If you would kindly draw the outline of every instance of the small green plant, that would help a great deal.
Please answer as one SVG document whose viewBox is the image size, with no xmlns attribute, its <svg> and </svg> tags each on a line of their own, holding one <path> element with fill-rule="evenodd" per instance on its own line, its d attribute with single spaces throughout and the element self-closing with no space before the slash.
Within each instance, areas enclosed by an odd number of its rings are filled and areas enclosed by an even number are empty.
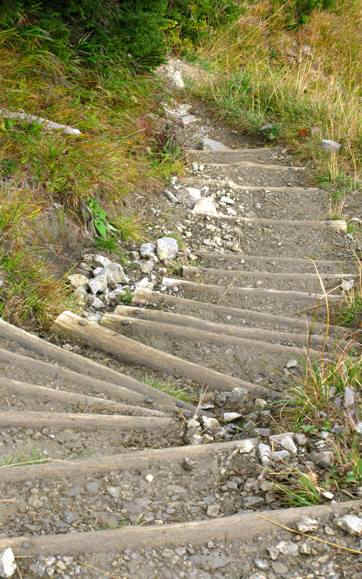
<svg viewBox="0 0 362 579">
<path fill-rule="evenodd" d="M 89 211 L 91 218 L 91 222 L 97 235 L 103 240 L 106 240 L 113 235 L 116 230 L 111 224 L 109 220 L 108 216 L 106 212 L 95 198 L 89 198 L 87 202 L 87 207 Z"/>
<path fill-rule="evenodd" d="M 114 237 L 111 237 L 107 239 L 105 239 L 101 237 L 96 237 L 95 242 L 95 246 L 100 250 L 106 251 L 110 253 L 117 254 L 120 252 L 120 248 L 118 240 Z"/>
<path fill-rule="evenodd" d="M 119 298 L 119 302 L 122 304 L 127 305 L 131 305 L 133 300 L 133 295 L 131 291 L 127 288 L 125 288 L 124 293 L 120 294 Z"/>
<path fill-rule="evenodd" d="M 281 495 L 285 500 L 288 506 L 295 507 L 302 507 L 315 505 L 321 503 L 321 495 L 320 490 L 315 481 L 312 475 L 297 471 L 289 473 L 289 480 L 288 484 L 275 484 L 275 488 L 279 491 Z"/>
<path fill-rule="evenodd" d="M 175 387 L 175 385 L 169 382 L 162 382 L 156 379 L 146 376 L 144 380 L 146 384 L 148 384 L 154 388 L 163 392 L 164 392 L 177 399 L 191 404 L 195 402 L 194 396 L 191 395 L 189 391 L 184 388 Z"/>
<path fill-rule="evenodd" d="M 141 232 L 141 227 L 140 223 L 136 218 L 129 216 L 120 216 L 112 219 L 112 225 L 115 229 L 116 233 L 120 240 L 124 242 L 131 241 L 140 242 L 142 237 Z"/>
</svg>

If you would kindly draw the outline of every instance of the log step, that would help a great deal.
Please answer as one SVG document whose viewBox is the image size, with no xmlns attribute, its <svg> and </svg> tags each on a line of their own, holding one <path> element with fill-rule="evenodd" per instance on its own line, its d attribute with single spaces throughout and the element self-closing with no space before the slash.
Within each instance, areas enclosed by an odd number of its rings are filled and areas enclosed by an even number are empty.
<svg viewBox="0 0 362 579">
<path fill-rule="evenodd" d="M 222 373 L 237 377 L 242 377 L 250 382 L 257 382 L 267 387 L 271 385 L 274 390 L 283 390 L 290 381 L 285 375 L 284 370 L 291 359 L 299 360 L 301 370 L 304 365 L 304 359 L 306 355 L 312 359 L 324 358 L 326 354 L 319 351 L 292 346 L 286 346 L 279 344 L 230 335 L 211 332 L 194 328 L 122 316 L 115 314 L 105 314 L 101 321 L 102 325 L 118 332 L 122 335 L 147 345 L 152 345 L 162 352 L 176 353 L 180 358 L 215 370 Z"/>
<path fill-rule="evenodd" d="M 296 290 L 306 292 L 313 292 L 320 293 L 325 290 L 323 289 L 337 291 L 343 279 L 352 280 L 356 280 L 356 276 L 352 274 L 329 274 L 297 273 L 252 272 L 238 269 L 224 269 L 184 266 L 183 265 L 182 272 L 184 279 L 205 284 L 217 284 L 225 286 L 232 284 L 234 286 L 245 286 L 257 288 L 288 290 Z"/>
<path fill-rule="evenodd" d="M 53 330 L 62 335 L 72 336 L 72 339 L 87 343 L 94 348 L 110 353 L 116 358 L 124 362 L 143 366 L 175 376 L 182 376 L 191 380 L 201 387 L 206 387 L 210 390 L 231 390 L 235 388 L 241 388 L 257 396 L 267 394 L 272 397 L 275 393 L 247 381 L 230 376 L 159 350 L 118 334 L 94 322 L 87 322 L 70 312 L 64 312 L 56 319 Z"/>
</svg>

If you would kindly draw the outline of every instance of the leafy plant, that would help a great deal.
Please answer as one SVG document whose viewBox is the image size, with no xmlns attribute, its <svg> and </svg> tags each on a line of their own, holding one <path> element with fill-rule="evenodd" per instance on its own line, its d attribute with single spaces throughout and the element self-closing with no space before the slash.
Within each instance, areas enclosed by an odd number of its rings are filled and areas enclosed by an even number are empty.
<svg viewBox="0 0 362 579">
<path fill-rule="evenodd" d="M 87 203 L 87 207 L 89 211 L 91 217 L 91 221 L 94 228 L 97 234 L 102 240 L 106 240 L 115 232 L 115 228 L 110 224 L 108 216 L 106 212 L 95 198 L 89 198 Z"/>
<path fill-rule="evenodd" d="M 301 507 L 309 506 L 321 503 L 321 497 L 320 490 L 313 478 L 312 474 L 306 474 L 299 471 L 295 473 L 290 473 L 289 484 L 276 484 L 275 487 L 285 499 L 288 505 L 288 506 Z"/>
</svg>

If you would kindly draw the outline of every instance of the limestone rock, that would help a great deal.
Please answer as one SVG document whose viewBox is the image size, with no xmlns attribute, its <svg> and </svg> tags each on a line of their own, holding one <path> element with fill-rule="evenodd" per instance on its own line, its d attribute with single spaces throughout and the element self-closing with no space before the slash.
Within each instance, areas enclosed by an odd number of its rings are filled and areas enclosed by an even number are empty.
<svg viewBox="0 0 362 579">
<path fill-rule="evenodd" d="M 161 261 L 168 261 L 176 258 L 179 250 L 178 244 L 177 240 L 171 237 L 164 237 L 157 240 L 157 255 Z"/>
<path fill-rule="evenodd" d="M 319 528 L 319 521 L 310 517 L 305 516 L 301 520 L 297 522 L 296 526 L 298 531 L 302 533 L 310 532 L 315 531 Z"/>
<path fill-rule="evenodd" d="M 321 142 L 321 146 L 325 151 L 332 152 L 337 152 L 340 150 L 341 146 L 341 144 L 333 140 L 323 139 Z"/>
<path fill-rule="evenodd" d="M 85 275 L 79 274 L 72 274 L 68 276 L 68 278 L 73 288 L 77 289 L 78 288 L 84 286 L 88 283 L 88 279 Z"/>
<path fill-rule="evenodd" d="M 107 288 L 107 277 L 105 272 L 101 274 L 96 276 L 95 278 L 88 280 L 88 285 L 92 293 L 92 294 L 96 295 L 99 293 L 104 293 Z"/>
<path fill-rule="evenodd" d="M 337 524 L 348 533 L 353 535 L 362 536 L 362 518 L 352 514 L 348 514 L 338 519 Z"/>
<path fill-rule="evenodd" d="M 121 265 L 117 263 L 110 263 L 109 265 L 105 266 L 104 271 L 106 276 L 107 284 L 111 289 L 115 289 L 118 284 L 125 283 L 129 281 Z"/>
<path fill-rule="evenodd" d="M 204 137 L 202 140 L 202 147 L 204 150 L 213 151 L 230 151 L 230 148 L 226 146 L 222 143 L 221 142 L 208 137 Z"/>
<path fill-rule="evenodd" d="M 212 216 L 217 216 L 218 214 L 216 205 L 214 199 L 210 196 L 211 197 L 206 197 L 202 198 L 198 201 L 196 203 L 192 211 L 195 214 L 207 215 Z"/>
<path fill-rule="evenodd" d="M 140 247 L 140 253 L 141 257 L 146 258 L 151 258 L 155 257 L 155 252 L 156 248 L 155 244 L 151 243 L 143 243 Z"/>
<path fill-rule="evenodd" d="M 17 569 L 17 566 L 15 561 L 15 557 L 12 548 L 5 548 L 0 554 L 0 577 L 5 578 L 9 578 L 13 576 Z"/>
</svg>

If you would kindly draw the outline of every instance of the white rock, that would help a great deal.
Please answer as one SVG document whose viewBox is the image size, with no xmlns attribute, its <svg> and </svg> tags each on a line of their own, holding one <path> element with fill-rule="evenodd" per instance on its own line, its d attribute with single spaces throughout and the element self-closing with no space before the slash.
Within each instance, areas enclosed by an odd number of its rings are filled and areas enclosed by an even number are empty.
<svg viewBox="0 0 362 579">
<path fill-rule="evenodd" d="M 199 189 L 192 187 L 187 187 L 185 190 L 185 194 L 184 199 L 185 197 L 185 203 L 190 207 L 194 207 L 194 206 L 201 198 L 201 192 Z"/>
<path fill-rule="evenodd" d="M 220 199 L 220 202 L 229 205 L 234 205 L 235 203 L 235 201 L 230 197 L 226 196 L 222 196 Z"/>
<path fill-rule="evenodd" d="M 151 258 L 155 256 L 155 252 L 156 248 L 155 244 L 151 243 L 145 243 L 140 246 L 140 253 L 141 257 L 146 258 Z"/>
<path fill-rule="evenodd" d="M 337 152 L 340 150 L 341 146 L 341 144 L 333 140 L 323 139 L 321 142 L 321 147 L 325 150 L 329 152 Z"/>
<path fill-rule="evenodd" d="M 219 141 L 212 139 L 208 137 L 204 137 L 202 140 L 202 147 L 204 150 L 213 151 L 230 151 L 230 148 L 226 146 L 222 143 Z"/>
<path fill-rule="evenodd" d="M 147 482 L 151 483 L 152 481 L 153 483 L 154 478 L 155 477 L 151 474 L 147 474 L 145 478 Z"/>
<path fill-rule="evenodd" d="M 349 533 L 353 535 L 362 536 L 362 518 L 352 514 L 348 515 L 348 514 L 338 519 L 337 523 L 339 527 L 340 527 Z"/>
<path fill-rule="evenodd" d="M 221 428 L 220 424 L 217 419 L 211 417 L 207 417 L 205 416 L 202 418 L 203 426 L 212 433 L 216 433 Z"/>
<path fill-rule="evenodd" d="M 289 359 L 286 364 L 286 368 L 289 369 L 296 368 L 298 365 L 298 361 L 295 359 Z"/>
<path fill-rule="evenodd" d="M 180 89 L 184 89 L 185 88 L 185 84 L 180 71 L 179 70 L 175 70 L 170 73 L 169 77 L 172 82 L 176 88 Z"/>
<path fill-rule="evenodd" d="M 308 440 L 305 434 L 301 433 L 296 433 L 294 436 L 295 439 L 298 445 L 305 446 Z"/>
<path fill-rule="evenodd" d="M 66 134 L 73 135 L 80 135 L 82 134 L 80 130 L 67 125 L 60 124 L 50 120 L 23 112 L 13 112 L 6 109 L 0 109 L 0 116 L 11 119 L 19 119 L 27 122 L 40 124 L 49 130 L 59 130 Z"/>
<path fill-rule="evenodd" d="M 192 213 L 212 216 L 217 216 L 218 214 L 216 205 L 214 200 L 212 196 L 208 197 L 206 197 L 201 199 L 197 201 L 192 211 Z"/>
<path fill-rule="evenodd" d="M 173 278 L 165 277 L 162 280 L 162 286 L 166 289 L 176 287 L 179 282 L 179 280 Z"/>
<path fill-rule="evenodd" d="M 76 303 L 80 306 L 83 307 L 87 305 L 89 296 L 85 288 L 85 286 L 80 286 L 74 291 L 74 295 Z"/>
<path fill-rule="evenodd" d="M 310 532 L 315 531 L 319 528 L 319 521 L 310 517 L 305 516 L 301 520 L 297 522 L 296 526 L 298 531 L 302 533 Z"/>
<path fill-rule="evenodd" d="M 179 201 L 178 197 L 171 192 L 172 191 L 166 190 L 164 192 L 165 196 L 169 199 L 170 202 L 175 203 L 179 203 Z"/>
<path fill-rule="evenodd" d="M 355 393 L 353 389 L 348 386 L 345 388 L 344 395 L 344 408 L 348 409 L 349 408 L 353 407 L 355 403 Z"/>
<path fill-rule="evenodd" d="M 77 289 L 78 288 L 84 286 L 88 283 L 88 279 L 85 275 L 79 274 L 72 274 L 68 276 L 68 278 L 73 288 Z"/>
<path fill-rule="evenodd" d="M 196 122 L 198 119 L 195 115 L 189 114 L 182 116 L 181 119 L 182 124 L 184 127 Z"/>
<path fill-rule="evenodd" d="M 259 455 L 260 457 L 261 463 L 265 466 L 269 464 L 271 460 L 271 456 L 272 452 L 270 446 L 263 443 L 259 443 L 258 448 Z"/>
<path fill-rule="evenodd" d="M 298 546 L 298 545 L 290 541 L 281 541 L 276 545 L 276 549 L 282 554 L 288 556 L 297 556 L 299 551 Z"/>
<path fill-rule="evenodd" d="M 103 267 L 104 267 L 111 264 L 112 263 L 110 259 L 102 255 L 95 255 L 93 259 L 94 263 Z"/>
<path fill-rule="evenodd" d="M 148 281 L 150 280 L 146 277 L 145 277 L 135 283 L 135 289 L 136 291 L 143 290 L 153 290 L 154 284 L 152 281 Z"/>
<path fill-rule="evenodd" d="M 242 454 L 247 454 L 253 451 L 256 447 L 258 443 L 258 439 L 254 438 L 255 439 L 245 439 L 238 442 L 238 452 Z"/>
<path fill-rule="evenodd" d="M 239 418 L 243 417 L 242 416 L 240 413 L 234 412 L 225 412 L 223 416 L 223 421 L 226 423 L 228 423 L 238 419 Z"/>
<path fill-rule="evenodd" d="M 90 296 L 89 304 L 95 309 L 98 310 L 103 309 L 106 307 L 104 302 L 96 296 L 94 295 L 95 296 Z"/>
<path fill-rule="evenodd" d="M 344 220 L 338 220 L 330 220 L 327 222 L 332 229 L 338 232 L 346 233 L 347 231 L 347 222 Z"/>
<path fill-rule="evenodd" d="M 271 457 L 272 460 L 278 462 L 282 462 L 287 461 L 290 457 L 290 453 L 286 450 L 279 450 L 281 451 L 276 451 L 272 452 Z"/>
<path fill-rule="evenodd" d="M 117 263 L 111 263 L 104 268 L 107 282 L 107 285 L 112 289 L 116 288 L 118 284 L 122 283 L 126 283 L 129 281 L 121 265 Z"/>
<path fill-rule="evenodd" d="M 341 283 L 341 287 L 343 291 L 343 292 L 347 293 L 351 291 L 353 289 L 354 285 L 354 279 L 347 280 L 343 279 Z"/>
<path fill-rule="evenodd" d="M 220 509 L 219 505 L 215 504 L 213 505 L 209 505 L 207 508 L 207 516 L 214 518 L 218 516 L 220 513 Z"/>
<path fill-rule="evenodd" d="M 151 258 L 145 262 L 141 263 L 141 269 L 142 273 L 146 274 L 150 274 L 153 270 L 156 264 L 156 260 Z"/>
<path fill-rule="evenodd" d="M 92 293 L 92 294 L 96 295 L 97 293 L 101 293 L 105 291 L 107 288 L 107 278 L 105 273 L 98 275 L 95 278 L 88 280 L 88 285 Z"/>
<path fill-rule="evenodd" d="M 189 437 L 188 441 L 190 445 L 199 445 L 203 444 L 204 440 L 204 438 L 201 434 L 197 433 L 195 433 Z"/>
<path fill-rule="evenodd" d="M 175 259 L 178 253 L 179 249 L 177 240 L 171 237 L 164 237 L 157 240 L 157 255 L 161 261 L 166 261 L 170 260 Z"/>
<path fill-rule="evenodd" d="M 12 548 L 5 548 L 0 554 L 0 577 L 5 578 L 9 578 L 13 576 L 17 569 L 17 566 L 15 561 L 15 557 Z"/>
<path fill-rule="evenodd" d="M 293 440 L 293 433 L 281 433 L 283 434 L 274 435 L 270 436 L 270 441 L 275 444 L 277 444 L 292 454 L 295 455 L 297 454 L 297 448 Z"/>
</svg>

